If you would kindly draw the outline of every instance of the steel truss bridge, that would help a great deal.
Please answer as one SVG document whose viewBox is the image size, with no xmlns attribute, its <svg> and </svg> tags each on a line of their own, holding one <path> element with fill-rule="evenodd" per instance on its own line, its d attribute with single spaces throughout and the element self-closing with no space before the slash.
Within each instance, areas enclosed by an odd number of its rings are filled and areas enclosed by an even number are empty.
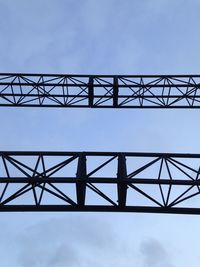
<svg viewBox="0 0 200 267">
<path fill-rule="evenodd" d="M 88 107 L 95 108 L 200 108 L 200 75 L 112 75 L 81 75 L 47 74 L 33 74 L 11 73 L 0 73 L 0 106 L 45 107 L 80 107 L 84 108 Z"/>
<path fill-rule="evenodd" d="M 12 152 L 0 151 L 0 211 L 103 211 L 165 213 L 188 214 L 200 214 L 200 154 L 189 154 L 110 152 Z M 79 75 L 45 74 L 0 73 L 0 106 L 17 107 L 49 107 L 118 108 L 200 108 L 200 75 L 136 75 L 132 76 L 126 75 Z"/>
<path fill-rule="evenodd" d="M 0 152 L 0 211 L 70 211 L 139 212 L 162 213 L 195 214 L 200 214 L 199 202 L 200 198 L 200 154 L 172 154 L 150 153 L 137 153 L 97 152 Z"/>
</svg>

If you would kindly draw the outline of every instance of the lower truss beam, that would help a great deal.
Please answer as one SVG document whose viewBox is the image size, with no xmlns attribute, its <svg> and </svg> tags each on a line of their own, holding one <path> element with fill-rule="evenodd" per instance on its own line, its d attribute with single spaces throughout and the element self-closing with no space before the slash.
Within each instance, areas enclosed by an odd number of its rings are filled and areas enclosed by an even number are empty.
<svg viewBox="0 0 200 267">
<path fill-rule="evenodd" d="M 10 152 L 0 151 L 0 211 L 86 211 L 121 212 L 137 212 L 191 214 L 200 214 L 200 207 L 199 203 L 200 195 L 200 154 L 150 153 L 120 152 Z"/>
</svg>

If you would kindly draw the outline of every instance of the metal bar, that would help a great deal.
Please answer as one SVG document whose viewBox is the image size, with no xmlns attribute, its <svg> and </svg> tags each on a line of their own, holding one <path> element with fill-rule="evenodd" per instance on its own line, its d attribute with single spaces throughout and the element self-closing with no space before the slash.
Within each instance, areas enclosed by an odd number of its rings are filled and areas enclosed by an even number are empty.
<svg viewBox="0 0 200 267">
<path fill-rule="evenodd" d="M 140 206 L 142 207 L 134 206 L 130 206 L 122 207 L 122 208 L 118 206 L 106 206 L 90 205 L 82 207 L 81 206 L 59 205 L 41 205 L 37 206 L 27 205 L 7 205 L 3 206 L 0 206 L 0 212 L 53 212 L 106 212 L 126 212 L 130 213 L 134 212 L 141 213 L 152 213 L 171 214 L 175 214 L 196 215 L 200 215 L 200 209 L 198 208 L 174 208 L 156 207 L 152 207 Z"/>
<path fill-rule="evenodd" d="M 148 99 L 163 98 L 168 99 L 173 98 L 171 99 L 180 97 L 180 95 L 175 94 L 173 95 L 152 95 L 148 95 Z M 65 97 L 81 98 L 83 98 L 83 96 L 69 93 L 71 94 L 58 94 L 52 93 L 51 96 L 60 98 Z M 38 97 L 38 93 L 32 93 L 28 94 L 20 93 L 14 93 L 15 96 L 20 97 Z M 118 95 L 118 97 L 116 98 L 120 99 L 129 98 L 133 96 L 124 94 L 122 95 Z M 0 93 L 0 97 L 13 96 L 13 94 L 11 93 Z M 147 96 L 143 95 L 136 95 L 135 94 L 134 99 L 144 98 L 143 99 L 147 98 Z M 187 95 L 183 98 L 194 100 L 194 96 L 192 95 Z M 39 94 L 40 98 L 44 97 L 49 96 L 49 94 L 41 93 Z M 111 95 L 104 95 L 103 98 L 113 99 L 112 98 L 114 97 Z M 103 96 L 99 94 L 95 94 L 95 98 L 99 98 Z M 195 99 L 196 99 L 200 98 L 200 95 L 195 95 Z M 91 94 L 92 97 L 93 96 L 92 91 L 89 95 L 89 99 Z M 87 94 L 86 97 L 88 98 Z"/>
<path fill-rule="evenodd" d="M 88 101 L 89 107 L 93 107 L 94 97 L 94 90 L 93 81 L 93 77 L 89 77 L 88 90 L 88 99 L 89 103 Z"/>
<path fill-rule="evenodd" d="M 109 152 L 107 151 L 103 152 L 99 152 L 89 151 L 87 152 L 73 151 L 26 151 L 0 151 L 0 157 L 4 156 L 53 156 L 51 157 L 60 156 L 73 156 L 78 157 L 82 155 L 89 156 L 113 156 L 117 157 L 123 154 L 127 157 L 137 157 L 141 158 L 142 157 L 147 158 L 152 158 L 159 157 L 160 159 L 164 158 L 168 158 L 171 160 L 175 158 L 199 158 L 200 160 L 200 154 L 194 153 L 166 153 L 138 152 Z"/>
<path fill-rule="evenodd" d="M 118 100 L 119 94 L 118 96 L 119 92 L 118 82 L 118 78 L 116 75 L 113 79 L 113 107 L 116 107 L 114 108 L 118 107 Z"/>
<path fill-rule="evenodd" d="M 123 178 L 123 180 L 114 178 L 106 177 L 94 177 L 90 178 L 85 178 L 84 181 L 86 183 L 96 183 L 109 184 L 124 185 L 128 186 L 130 184 L 137 184 L 158 185 L 189 185 L 199 185 L 200 187 L 200 179 L 198 180 L 183 180 L 179 179 L 179 180 L 175 179 L 171 180 L 167 179 L 159 179 L 140 178 L 136 179 L 132 178 Z M 82 182 L 82 179 L 73 177 L 59 177 L 45 178 L 47 177 L 41 178 L 37 177 L 35 178 L 13 177 L 9 178 L 5 177 L 0 177 L 0 184 L 5 183 L 21 184 L 22 183 L 38 183 L 42 182 L 45 183 L 74 184 L 78 184 Z"/>
<path fill-rule="evenodd" d="M 120 207 L 124 207 L 126 204 L 127 193 L 128 183 L 127 183 L 129 179 L 127 179 L 127 174 L 126 159 L 124 155 L 122 154 L 123 155 L 119 155 L 118 160 L 118 167 L 117 178 L 118 198 L 118 204 Z"/>
<path fill-rule="evenodd" d="M 85 155 L 81 155 L 78 160 L 78 164 L 77 169 L 76 179 L 80 181 L 78 182 L 76 182 L 76 186 L 77 200 L 77 204 L 81 206 L 84 206 L 85 202 L 86 188 L 86 181 L 85 183 L 87 172 L 86 157 Z"/>
</svg>

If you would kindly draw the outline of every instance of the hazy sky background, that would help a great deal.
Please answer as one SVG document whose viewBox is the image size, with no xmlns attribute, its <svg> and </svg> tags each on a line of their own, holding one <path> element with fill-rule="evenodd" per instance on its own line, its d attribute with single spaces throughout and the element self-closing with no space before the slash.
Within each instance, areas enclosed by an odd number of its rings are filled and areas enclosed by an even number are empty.
<svg viewBox="0 0 200 267">
<path fill-rule="evenodd" d="M 199 44 L 200 40 L 200 0 L 187 1 L 183 0 L 75 0 L 28 0 L 0 0 L 0 72 L 90 74 L 199 74 L 200 64 Z M 103 267 L 107 266 L 116 267 L 124 266 L 153 267 L 199 266 L 199 216 L 137 214 L 61 213 L 16 213 L 10 214 L 0 213 L 0 262 L 3 267 L 20 266 L 40 267 L 75 266 L 85 267 L 92 266 Z M 189 152 L 200 153 L 199 133 L 200 129 L 199 122 L 200 110 L 109 110 L 73 109 L 1 108 L 0 150 L 109 151 Z"/>
</svg>

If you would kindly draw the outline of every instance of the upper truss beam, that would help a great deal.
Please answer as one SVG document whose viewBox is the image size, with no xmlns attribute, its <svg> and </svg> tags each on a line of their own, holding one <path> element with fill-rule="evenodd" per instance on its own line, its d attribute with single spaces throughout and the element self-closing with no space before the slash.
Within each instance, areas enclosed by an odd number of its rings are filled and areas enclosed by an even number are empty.
<svg viewBox="0 0 200 267">
<path fill-rule="evenodd" d="M 200 207 L 199 203 L 200 193 L 200 154 L 174 154 L 152 153 L 131 153 L 103 152 L 0 152 L 0 211 L 103 211 L 134 212 L 172 213 L 181 214 L 200 214 Z"/>
<path fill-rule="evenodd" d="M 39 107 L 80 107 L 103 108 L 200 108 L 200 75 L 110 75 L 75 75 L 53 74 L 33 74 L 11 73 L 0 73 L 0 106 L 16 106 Z"/>
</svg>

